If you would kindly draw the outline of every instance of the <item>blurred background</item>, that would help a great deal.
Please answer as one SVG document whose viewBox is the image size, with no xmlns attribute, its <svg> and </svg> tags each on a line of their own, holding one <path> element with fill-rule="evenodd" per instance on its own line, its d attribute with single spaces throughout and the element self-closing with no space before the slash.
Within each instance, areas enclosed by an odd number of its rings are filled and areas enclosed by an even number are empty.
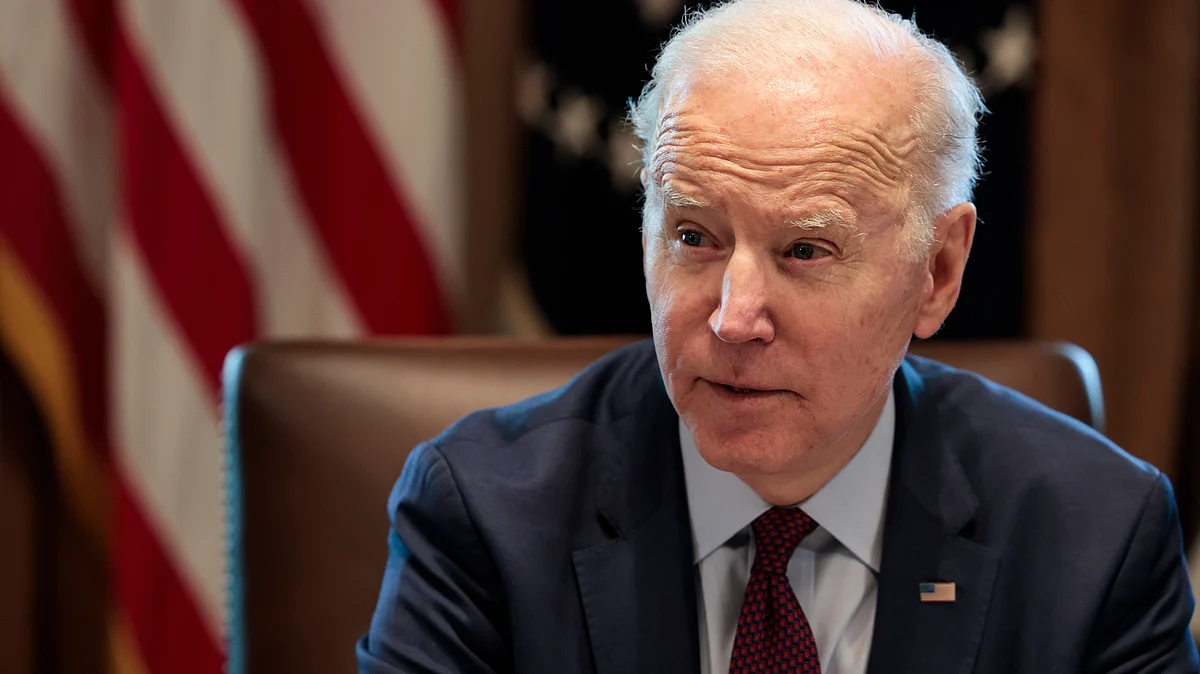
<svg viewBox="0 0 1200 674">
<path fill-rule="evenodd" d="M 623 117 L 669 29 L 693 3 L 664 0 L 0 0 L 0 672 L 216 673 L 222 670 L 227 597 L 219 386 L 224 356 L 235 345 L 262 338 L 467 334 L 530 336 L 648 332 L 649 326 L 641 272 L 636 151 Z M 1061 339 L 1081 345 L 1096 358 L 1104 388 L 1108 436 L 1174 479 L 1189 541 L 1200 523 L 1200 349 L 1197 191 L 1200 111 L 1200 4 L 1193 0 L 883 1 L 950 45 L 978 81 L 991 112 L 982 125 L 987 171 L 976 193 L 981 221 L 960 304 L 937 339 Z"/>
</svg>

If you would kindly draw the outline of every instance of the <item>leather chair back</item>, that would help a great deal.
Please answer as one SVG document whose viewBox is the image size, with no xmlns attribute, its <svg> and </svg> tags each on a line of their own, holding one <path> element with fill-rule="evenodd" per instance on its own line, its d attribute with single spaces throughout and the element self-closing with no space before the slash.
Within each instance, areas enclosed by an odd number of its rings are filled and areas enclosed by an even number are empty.
<svg viewBox="0 0 1200 674">
<path fill-rule="evenodd" d="M 386 560 L 387 498 L 411 448 L 474 409 L 506 404 L 558 386 L 598 357 L 630 341 L 626 338 L 559 339 L 534 342 L 464 339 L 407 340 L 373 343 L 264 343 L 236 350 L 227 361 L 225 379 L 232 578 L 231 670 L 232 674 L 354 672 L 354 641 L 368 629 Z M 1092 358 L 1076 346 L 1034 343 L 932 343 L 915 346 L 916 352 L 984 375 L 1098 428 L 1102 422 L 1098 373 Z"/>
</svg>

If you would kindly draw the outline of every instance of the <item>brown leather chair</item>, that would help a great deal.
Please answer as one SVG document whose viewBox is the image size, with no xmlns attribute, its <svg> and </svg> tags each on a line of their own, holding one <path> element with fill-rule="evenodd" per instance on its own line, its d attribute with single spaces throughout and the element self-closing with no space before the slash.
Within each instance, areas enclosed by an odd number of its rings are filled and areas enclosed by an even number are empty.
<svg viewBox="0 0 1200 674">
<path fill-rule="evenodd" d="M 562 384 L 592 360 L 630 340 L 605 338 L 527 342 L 465 339 L 356 343 L 262 343 L 233 352 L 226 365 L 226 430 L 229 453 L 232 583 L 231 670 L 234 674 L 354 672 L 354 642 L 369 626 L 386 558 L 387 498 L 410 449 L 471 410 L 512 402 Z M 979 373 L 1099 428 L 1102 412 L 1098 373 L 1090 356 L 1080 348 L 1061 344 L 930 343 L 917 346 L 915 352 Z"/>
</svg>

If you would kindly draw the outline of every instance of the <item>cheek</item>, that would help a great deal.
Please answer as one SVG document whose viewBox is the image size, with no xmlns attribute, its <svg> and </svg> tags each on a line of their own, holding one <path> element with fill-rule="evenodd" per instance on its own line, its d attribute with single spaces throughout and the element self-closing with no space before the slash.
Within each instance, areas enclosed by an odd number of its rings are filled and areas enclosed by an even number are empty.
<svg viewBox="0 0 1200 674">
<path fill-rule="evenodd" d="M 706 324 L 708 316 L 715 307 L 714 300 L 719 299 L 720 287 L 720 268 L 716 265 L 699 267 L 681 264 L 668 242 L 650 243 L 647 249 L 645 265 L 647 296 L 654 324 L 670 324 L 670 330 L 677 330 L 699 322 Z"/>
<path fill-rule="evenodd" d="M 683 393 L 691 379 L 686 374 L 688 365 L 704 355 L 710 337 L 709 318 L 715 309 L 711 284 L 706 278 L 685 272 L 665 260 L 647 264 L 647 297 L 649 301 L 652 325 L 652 332 L 660 367 L 667 380 L 667 388 L 673 400 Z M 716 292 L 719 294 L 719 279 Z"/>
<path fill-rule="evenodd" d="M 911 278 L 891 277 L 851 287 L 827 288 L 827 292 L 811 292 L 795 298 L 790 309 L 782 314 L 789 325 L 786 331 L 798 347 L 794 352 L 805 355 L 804 367 L 816 391 L 826 392 L 832 400 L 857 399 L 885 382 L 903 357 L 917 317 L 917 303 L 914 299 L 915 290 Z"/>
<path fill-rule="evenodd" d="M 694 336 L 698 332 L 707 331 L 708 318 L 713 309 L 705 299 L 707 295 L 700 279 L 671 271 L 668 264 L 648 265 L 647 296 L 649 302 L 653 329 L 656 342 L 660 347 L 677 350 L 683 340 Z"/>
<path fill-rule="evenodd" d="M 907 267 L 899 267 L 877 275 L 875 281 L 863 287 L 855 300 L 846 304 L 844 329 L 866 341 L 883 344 L 899 341 L 907 342 L 915 325 L 919 302 L 919 284 Z"/>
</svg>

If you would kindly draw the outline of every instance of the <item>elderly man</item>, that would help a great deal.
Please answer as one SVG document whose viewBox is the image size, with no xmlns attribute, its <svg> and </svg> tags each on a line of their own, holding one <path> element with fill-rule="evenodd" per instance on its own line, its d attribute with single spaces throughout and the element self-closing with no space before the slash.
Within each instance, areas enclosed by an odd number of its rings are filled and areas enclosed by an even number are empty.
<svg viewBox="0 0 1200 674">
<path fill-rule="evenodd" d="M 631 116 L 644 145 L 644 262 L 655 337 L 600 360 L 564 388 L 512 406 L 472 414 L 413 452 L 390 500 L 391 553 L 374 621 L 358 648 L 361 672 L 822 672 L 829 673 L 1200 672 L 1187 624 L 1193 609 L 1172 489 L 1165 477 L 1082 425 L 978 377 L 905 354 L 911 338 L 934 335 L 956 302 L 976 223 L 970 196 L 978 165 L 975 135 L 981 97 L 945 47 L 922 35 L 912 23 L 852 0 L 741 0 L 691 18 L 664 49 Z M 578 232 L 582 255 L 603 251 L 607 232 Z"/>
</svg>

